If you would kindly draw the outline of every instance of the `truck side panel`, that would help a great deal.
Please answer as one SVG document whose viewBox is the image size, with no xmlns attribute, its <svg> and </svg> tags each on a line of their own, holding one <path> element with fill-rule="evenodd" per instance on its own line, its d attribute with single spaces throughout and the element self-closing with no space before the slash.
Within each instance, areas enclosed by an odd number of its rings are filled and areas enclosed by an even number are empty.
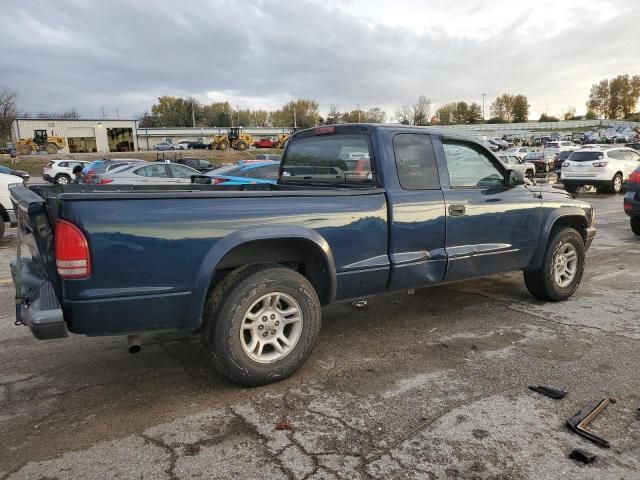
<svg viewBox="0 0 640 480">
<path fill-rule="evenodd" d="M 331 196 L 272 197 L 265 199 L 253 197 L 232 198 L 131 199 L 78 201 L 61 201 L 59 216 L 76 223 L 86 235 L 91 253 L 92 275 L 88 280 L 64 280 L 63 307 L 73 333 L 102 334 L 149 329 L 148 316 L 149 309 L 154 312 L 154 329 L 180 328 L 197 323 L 188 307 L 193 302 L 202 302 L 203 298 L 193 298 L 192 293 L 203 261 L 221 238 L 238 231 L 264 227 L 295 226 L 313 230 L 326 240 L 332 252 L 338 279 L 336 298 L 341 299 L 383 292 L 388 279 L 389 263 L 387 255 L 387 213 L 384 193 Z"/>
</svg>

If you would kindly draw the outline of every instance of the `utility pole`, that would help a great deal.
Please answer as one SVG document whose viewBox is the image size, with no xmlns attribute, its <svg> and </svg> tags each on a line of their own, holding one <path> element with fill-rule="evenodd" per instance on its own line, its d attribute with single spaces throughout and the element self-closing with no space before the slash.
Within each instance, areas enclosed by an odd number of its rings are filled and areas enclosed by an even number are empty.
<svg viewBox="0 0 640 480">
<path fill-rule="evenodd" d="M 360 106 L 361 105 L 357 104 L 358 119 L 358 123 L 360 123 L 361 119 Z"/>
<path fill-rule="evenodd" d="M 192 99 L 191 106 L 192 122 L 192 126 L 195 127 L 195 103 Z"/>
<path fill-rule="evenodd" d="M 486 93 L 483 93 L 482 96 L 482 110 L 483 124 L 485 121 L 485 99 Z"/>
<path fill-rule="evenodd" d="M 294 124 L 294 128 L 297 128 L 297 124 L 296 113 L 295 105 L 293 108 Z"/>
<path fill-rule="evenodd" d="M 101 104 L 102 115 L 102 119 L 105 119 L 104 105 L 103 107 Z"/>
<path fill-rule="evenodd" d="M 237 126 L 240 126 L 240 120 L 239 111 L 239 107 L 240 106 L 236 105 L 237 115 Z"/>
</svg>

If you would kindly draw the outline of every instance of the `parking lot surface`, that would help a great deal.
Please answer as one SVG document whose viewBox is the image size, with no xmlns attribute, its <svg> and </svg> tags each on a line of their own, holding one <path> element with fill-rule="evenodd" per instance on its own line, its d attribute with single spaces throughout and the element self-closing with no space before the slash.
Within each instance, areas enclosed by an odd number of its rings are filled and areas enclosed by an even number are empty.
<svg viewBox="0 0 640 480">
<path fill-rule="evenodd" d="M 9 279 L 8 261 L 16 253 L 14 232 L 0 244 L 0 479 L 69 478 L 85 479 L 118 478 L 171 479 L 202 478 L 319 478 L 380 479 L 431 478 L 632 479 L 640 473 L 640 240 L 632 234 L 622 208 L 622 196 L 582 194 L 596 209 L 598 234 L 588 254 L 584 282 L 572 299 L 558 304 L 538 302 L 527 293 L 520 272 L 370 299 L 364 308 L 339 305 L 325 308 L 320 339 L 306 365 L 291 378 L 265 387 L 245 389 L 225 381 L 210 366 L 198 339 L 164 335 L 145 336 L 141 354 L 128 355 L 124 338 L 73 338 L 44 342 L 33 339 L 26 328 L 14 326 L 13 288 Z M 611 449 L 602 449 L 568 431 L 564 423 L 587 403 L 608 397 L 616 400 L 592 424 L 593 430 L 611 442 Z M 563 400 L 553 400 L 527 390 L 529 385 L 546 385 L 569 391 Z M 595 462 L 585 466 L 566 457 L 576 447 L 599 455 Z"/>
</svg>

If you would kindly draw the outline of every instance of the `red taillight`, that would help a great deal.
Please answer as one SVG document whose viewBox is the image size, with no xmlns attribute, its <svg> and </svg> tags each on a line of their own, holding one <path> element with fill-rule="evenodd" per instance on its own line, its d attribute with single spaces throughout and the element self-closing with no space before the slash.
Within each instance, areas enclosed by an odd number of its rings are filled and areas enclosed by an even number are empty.
<svg viewBox="0 0 640 480">
<path fill-rule="evenodd" d="M 222 183 L 226 181 L 226 179 L 217 177 L 215 177 L 214 179 L 213 177 L 211 184 L 213 185 L 217 185 Z"/>
<path fill-rule="evenodd" d="M 625 199 L 623 204 L 625 213 L 629 214 L 630 213 L 631 213 L 633 209 L 633 205 L 630 203 L 628 203 L 626 199 Z"/>
<path fill-rule="evenodd" d="M 326 127 L 320 127 L 315 129 L 315 135 L 326 135 L 335 134 L 336 132 L 336 127 L 334 126 L 328 126 Z"/>
<path fill-rule="evenodd" d="M 638 169 L 631 173 L 629 177 L 628 183 L 639 184 L 640 184 L 640 169 Z"/>
<path fill-rule="evenodd" d="M 107 178 L 101 178 L 97 183 L 98 185 L 102 185 L 106 184 L 114 182 L 113 181 L 113 179 Z"/>
<path fill-rule="evenodd" d="M 72 223 L 65 220 L 58 220 L 56 224 L 55 237 L 55 254 L 57 270 L 61 278 L 70 279 L 87 278 L 91 274 L 89 249 L 87 241 L 84 235 L 80 229 Z"/>
</svg>

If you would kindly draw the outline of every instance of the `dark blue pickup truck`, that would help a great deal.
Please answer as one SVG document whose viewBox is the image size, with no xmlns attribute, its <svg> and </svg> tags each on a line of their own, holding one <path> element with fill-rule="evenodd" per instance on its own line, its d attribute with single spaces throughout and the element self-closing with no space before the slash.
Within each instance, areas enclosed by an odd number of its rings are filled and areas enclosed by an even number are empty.
<svg viewBox="0 0 640 480">
<path fill-rule="evenodd" d="M 578 288 L 584 269 L 585 253 L 595 234 L 593 208 L 560 190 L 525 185 L 521 174 L 508 170 L 491 152 L 474 140 L 424 128 L 389 125 L 344 124 L 301 131 L 291 137 L 284 153 L 277 184 L 228 188 L 206 185 L 153 187 L 147 186 L 14 186 L 11 193 L 18 215 L 22 240 L 31 250 L 31 258 L 13 264 L 19 320 L 29 326 L 37 339 L 59 338 L 71 333 L 90 335 L 130 335 L 153 330 L 199 331 L 216 367 L 232 380 L 245 385 L 257 385 L 284 378 L 300 367 L 310 352 L 320 328 L 321 306 L 391 291 L 403 290 L 521 269 L 528 290 L 538 298 L 551 301 L 567 299 Z"/>
<path fill-rule="evenodd" d="M 624 211 L 630 218 L 630 225 L 632 230 L 636 235 L 640 235 L 640 167 L 630 174 L 627 185 L 627 191 L 624 200 Z"/>
</svg>

